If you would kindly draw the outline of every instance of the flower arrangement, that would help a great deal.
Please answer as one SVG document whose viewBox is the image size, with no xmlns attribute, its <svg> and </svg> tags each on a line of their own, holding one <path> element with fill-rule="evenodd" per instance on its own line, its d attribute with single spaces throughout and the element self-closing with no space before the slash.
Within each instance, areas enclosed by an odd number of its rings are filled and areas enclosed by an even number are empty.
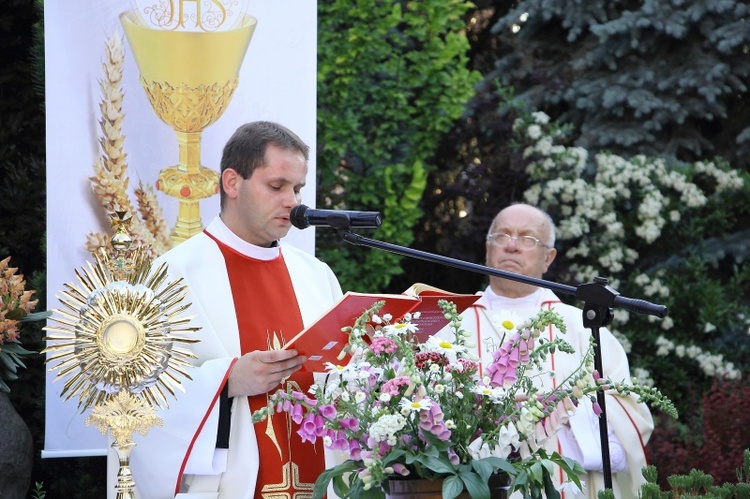
<svg viewBox="0 0 750 499">
<path fill-rule="evenodd" d="M 287 412 L 298 426 L 303 440 L 323 439 L 325 447 L 343 452 L 349 459 L 321 474 L 315 485 L 315 497 L 322 497 L 332 479 L 335 493 L 342 497 L 383 497 L 389 490 L 389 480 L 406 477 L 443 479 L 443 497 L 452 498 L 467 490 L 472 497 L 490 498 L 489 479 L 496 471 L 505 472 L 513 479 L 511 489 L 521 491 L 525 497 L 550 497 L 552 463 L 562 468 L 576 487 L 581 487 L 579 477 L 584 471 L 581 465 L 556 453 L 548 455 L 541 444 L 567 422 L 579 400 L 607 387 L 626 393 L 635 393 L 677 416 L 670 402 L 655 389 L 601 380 L 593 369 L 593 348 L 589 348 L 578 369 L 549 393 L 540 391 L 533 382 L 545 357 L 556 349 L 572 353 L 573 347 L 560 337 L 551 342 L 541 337 L 541 332 L 552 323 L 563 333 L 566 327 L 557 312 L 546 310 L 517 327 L 505 324 L 511 331 L 481 377 L 477 360 L 469 353 L 467 337 L 453 303 L 444 300 L 439 303 L 449 319 L 455 342 L 434 336 L 420 344 L 411 340 L 416 329 L 409 316 L 392 324 L 389 316 L 378 317 L 379 301 L 347 329 L 353 358 L 347 366 L 330 366 L 326 381 L 312 385 L 309 396 L 287 387 L 271 395 L 268 406 L 252 415 L 255 423 L 275 412 Z"/>
<path fill-rule="evenodd" d="M 9 266 L 10 256 L 0 261 L 0 391 L 8 393 L 10 389 L 5 381 L 17 379 L 18 368 L 26 368 L 21 358 L 36 353 L 23 348 L 20 341 L 19 323 L 26 318 L 31 311 L 37 304 L 38 300 L 32 300 L 33 290 L 25 290 L 25 281 L 23 275 L 16 273 L 18 269 Z"/>
</svg>

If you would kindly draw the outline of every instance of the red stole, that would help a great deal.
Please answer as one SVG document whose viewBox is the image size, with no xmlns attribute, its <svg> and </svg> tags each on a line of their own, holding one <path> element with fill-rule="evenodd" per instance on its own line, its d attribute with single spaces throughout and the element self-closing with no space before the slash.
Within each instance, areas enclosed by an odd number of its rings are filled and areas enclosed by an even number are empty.
<svg viewBox="0 0 750 499">
<path fill-rule="evenodd" d="M 272 260 L 259 260 L 238 253 L 229 247 L 217 241 L 225 260 L 239 328 L 242 355 L 251 351 L 269 349 L 274 333 L 280 338 L 290 339 L 303 329 L 303 322 L 288 270 L 282 255 Z M 302 442 L 287 413 L 276 413 L 269 420 L 254 424 L 259 450 L 259 472 L 254 497 L 261 499 L 295 499 L 312 498 L 313 483 L 325 469 L 323 447 Z M 313 373 L 297 372 L 286 382 L 298 384 L 300 391 L 306 393 L 313 381 Z M 267 394 L 249 397 L 251 410 L 255 411 L 267 405 Z"/>
</svg>

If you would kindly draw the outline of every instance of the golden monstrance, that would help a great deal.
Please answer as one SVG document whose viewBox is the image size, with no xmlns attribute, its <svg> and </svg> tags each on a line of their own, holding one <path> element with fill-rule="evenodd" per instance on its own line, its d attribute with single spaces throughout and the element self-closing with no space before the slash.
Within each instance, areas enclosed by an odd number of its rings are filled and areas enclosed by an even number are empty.
<svg viewBox="0 0 750 499">
<path fill-rule="evenodd" d="M 198 341 L 190 336 L 199 329 L 189 325 L 191 318 L 183 314 L 190 305 L 182 303 L 187 290 L 181 279 L 167 283 L 167 272 L 164 263 L 154 270 L 139 248 L 130 250 L 130 238 L 124 229 L 129 217 L 123 213 L 117 213 L 113 221 L 116 231 L 112 239 L 112 251 L 98 253 L 94 264 L 87 262 L 87 268 L 76 271 L 78 284 L 67 283 L 59 298 L 64 308 L 52 311 L 51 324 L 46 327 L 48 362 L 51 371 L 57 371 L 56 381 L 66 379 L 61 395 L 66 400 L 78 397 L 81 413 L 92 407 L 92 413 L 86 420 L 87 424 L 95 424 L 103 434 L 109 432 L 120 463 L 116 487 L 118 499 L 134 499 L 135 484 L 130 469 L 130 453 L 134 445 L 132 434 L 136 431 L 144 435 L 154 426 L 163 424 L 155 410 L 168 408 L 166 393 L 175 396 L 176 389 L 185 392 L 179 378 L 190 378 L 188 371 L 195 356 L 187 346 Z"/>
</svg>

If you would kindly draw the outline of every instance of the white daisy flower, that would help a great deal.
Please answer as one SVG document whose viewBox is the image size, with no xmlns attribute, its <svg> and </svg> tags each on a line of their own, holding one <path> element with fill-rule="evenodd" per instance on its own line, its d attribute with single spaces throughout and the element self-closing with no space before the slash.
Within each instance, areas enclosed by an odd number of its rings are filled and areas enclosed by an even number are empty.
<svg viewBox="0 0 750 499">
<path fill-rule="evenodd" d="M 407 322 L 400 322 L 395 324 L 389 325 L 384 327 L 383 330 L 390 334 L 404 335 L 408 333 L 412 333 L 417 331 L 418 327 L 414 324 Z"/>
<path fill-rule="evenodd" d="M 507 395 L 507 391 L 501 387 L 497 387 L 485 386 L 478 385 L 471 390 L 476 394 L 487 397 L 494 401 L 500 401 L 504 399 Z"/>
<path fill-rule="evenodd" d="M 405 398 L 400 401 L 400 406 L 402 410 L 402 414 L 406 409 L 407 412 L 414 411 L 428 410 L 431 406 L 431 401 L 425 398 L 418 400 L 412 400 Z"/>
<path fill-rule="evenodd" d="M 445 339 L 438 338 L 437 336 L 431 336 L 426 342 L 422 343 L 423 346 L 426 351 L 434 352 L 442 354 L 446 356 L 450 362 L 456 362 L 459 355 L 467 352 L 467 348 L 462 345 L 457 345 Z"/>
<path fill-rule="evenodd" d="M 512 334 L 522 325 L 527 321 L 527 319 L 512 311 L 508 310 L 498 310 L 490 312 L 490 320 L 495 327 L 497 328 L 499 333 L 508 335 Z"/>
<path fill-rule="evenodd" d="M 330 362 L 326 362 L 324 367 L 327 372 L 333 372 L 340 373 L 344 372 L 348 370 L 348 367 L 346 366 L 337 365 Z"/>
</svg>

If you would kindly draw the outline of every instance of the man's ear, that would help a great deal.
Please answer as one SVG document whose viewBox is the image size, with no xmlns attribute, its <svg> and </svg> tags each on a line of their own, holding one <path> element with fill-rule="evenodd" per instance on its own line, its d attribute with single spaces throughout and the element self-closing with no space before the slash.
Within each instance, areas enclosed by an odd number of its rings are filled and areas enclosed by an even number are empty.
<svg viewBox="0 0 750 499">
<path fill-rule="evenodd" d="M 221 174 L 222 187 L 227 197 L 234 199 L 238 196 L 239 184 L 242 178 L 234 169 L 230 168 L 226 168 Z"/>
</svg>

